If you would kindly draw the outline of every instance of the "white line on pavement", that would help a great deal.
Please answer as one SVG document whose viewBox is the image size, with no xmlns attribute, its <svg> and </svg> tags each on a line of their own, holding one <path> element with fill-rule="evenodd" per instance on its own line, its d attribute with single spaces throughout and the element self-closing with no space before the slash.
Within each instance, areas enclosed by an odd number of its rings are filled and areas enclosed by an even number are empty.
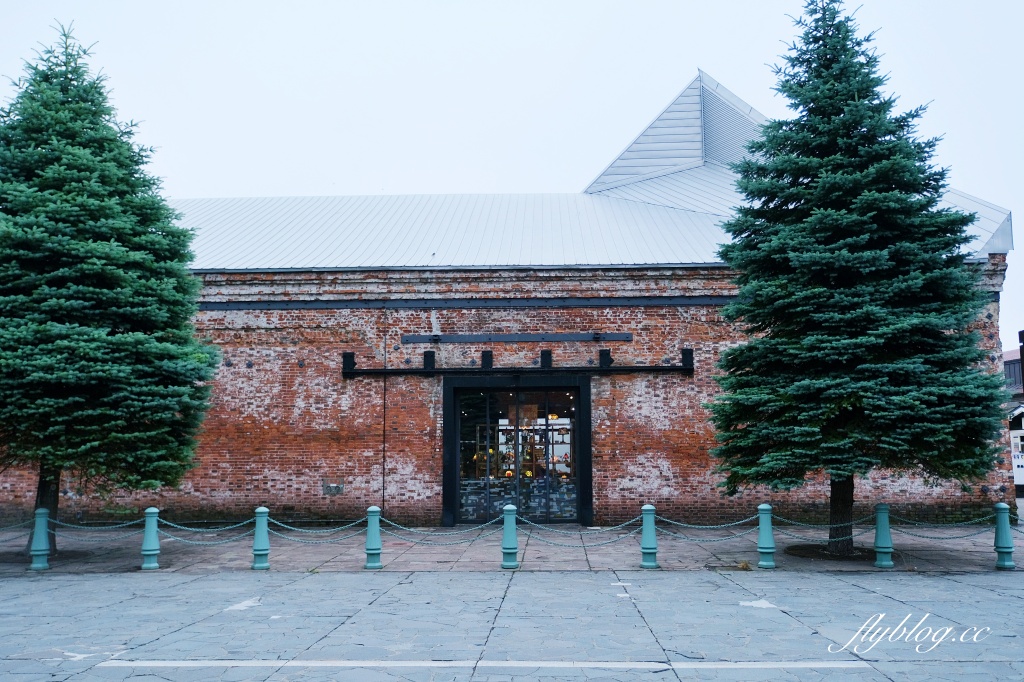
<svg viewBox="0 0 1024 682">
<path fill-rule="evenodd" d="M 687 661 L 683 662 L 617 661 L 520 661 L 424 660 L 234 660 L 227 659 L 211 660 L 133 660 L 113 659 L 99 663 L 97 667 L 181 668 L 226 667 L 325 667 L 347 668 L 356 667 L 381 668 L 407 668 L 411 667 L 442 668 L 486 667 L 491 668 L 564 668 L 587 669 L 635 669 L 652 670 L 668 668 L 679 669 L 766 669 L 813 668 L 870 668 L 869 664 L 862 661 L 809 661 L 737 662 Z"/>
</svg>

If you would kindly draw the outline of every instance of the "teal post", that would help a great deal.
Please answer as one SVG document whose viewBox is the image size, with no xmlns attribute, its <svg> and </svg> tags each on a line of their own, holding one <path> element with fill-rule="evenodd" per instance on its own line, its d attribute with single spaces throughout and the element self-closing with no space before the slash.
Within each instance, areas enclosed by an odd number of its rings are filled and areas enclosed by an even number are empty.
<svg viewBox="0 0 1024 682">
<path fill-rule="evenodd" d="M 32 560 L 30 570 L 45 570 L 49 569 L 48 560 L 48 556 L 50 552 L 49 525 L 48 520 L 49 510 L 45 508 L 40 508 L 35 510 L 34 524 L 30 553 Z"/>
<path fill-rule="evenodd" d="M 502 559 L 501 568 L 506 569 L 515 569 L 519 568 L 518 555 L 518 544 L 516 526 L 516 506 L 510 504 L 503 507 L 503 524 L 502 547 L 503 561 Z"/>
<path fill-rule="evenodd" d="M 141 553 L 143 558 L 141 570 L 154 570 L 159 568 L 158 559 L 160 548 L 158 529 L 158 518 L 159 510 L 153 506 L 145 510 L 145 522 Z"/>
<path fill-rule="evenodd" d="M 762 504 L 758 506 L 759 525 L 758 538 L 758 544 L 759 560 L 758 567 L 764 569 L 773 569 L 776 567 L 774 557 L 776 547 L 773 534 L 772 523 L 772 507 L 768 504 Z"/>
<path fill-rule="evenodd" d="M 1012 570 L 1016 568 L 1012 558 L 1014 545 L 1009 522 L 1009 506 L 1005 503 L 995 503 L 996 522 L 995 537 L 995 550 L 997 554 L 996 570 Z"/>
<path fill-rule="evenodd" d="M 269 509 L 261 506 L 255 509 L 255 527 L 253 545 L 253 557 L 252 570 L 267 570 L 271 567 L 269 563 L 270 543 L 268 525 Z"/>
<path fill-rule="evenodd" d="M 874 564 L 875 568 L 893 568 L 894 564 L 892 560 L 893 548 L 890 526 L 889 513 L 889 506 L 883 503 L 875 505 L 875 531 L 874 550 L 876 554 L 876 560 Z"/>
<path fill-rule="evenodd" d="M 381 509 L 376 506 L 370 506 L 367 510 L 367 534 L 365 543 L 366 561 L 364 569 L 382 569 L 382 565 L 380 560 L 382 549 L 382 542 L 380 528 L 380 521 Z"/>
<path fill-rule="evenodd" d="M 656 509 L 653 505 L 647 504 L 642 506 L 641 510 L 642 514 L 641 551 L 642 555 L 641 568 L 648 569 L 654 569 L 659 568 L 656 558 L 657 552 L 657 541 L 655 525 L 655 515 Z"/>
</svg>

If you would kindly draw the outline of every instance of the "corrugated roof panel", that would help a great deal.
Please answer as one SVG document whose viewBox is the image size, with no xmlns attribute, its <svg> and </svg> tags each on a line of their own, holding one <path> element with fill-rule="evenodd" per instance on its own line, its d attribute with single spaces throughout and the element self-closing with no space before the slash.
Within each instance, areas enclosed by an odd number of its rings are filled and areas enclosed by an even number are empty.
<svg viewBox="0 0 1024 682">
<path fill-rule="evenodd" d="M 1013 249 L 1012 226 L 1012 215 L 1010 211 L 955 189 L 949 189 L 939 207 L 950 207 L 964 212 L 976 214 L 976 220 L 967 230 L 973 239 L 966 248 L 976 256 L 986 256 L 991 253 L 1006 253 Z"/>
<path fill-rule="evenodd" d="M 703 93 L 704 145 L 704 159 L 725 164 L 740 162 L 746 155 L 745 145 L 751 140 L 760 135 L 760 125 L 735 109 L 716 93 L 704 88 Z"/>
<path fill-rule="evenodd" d="M 183 214 L 179 224 L 196 229 L 194 270 L 470 267 L 587 266 L 716 263 L 716 243 L 723 238 L 716 216 L 597 195 L 555 194 L 547 195 L 423 195 L 367 197 L 309 197 L 234 199 L 197 199 L 171 202 Z"/>
<path fill-rule="evenodd" d="M 595 191 L 609 183 L 628 177 L 634 177 L 664 169 L 689 160 L 699 160 L 702 156 L 700 139 L 701 131 L 701 85 L 699 75 L 665 109 L 591 184 L 587 191 Z M 696 139 L 696 143 L 679 142 L 674 156 L 651 156 L 639 142 L 658 132 L 662 135 L 673 135 Z"/>
<path fill-rule="evenodd" d="M 706 163 L 701 166 L 632 182 L 597 192 L 602 196 L 611 197 L 721 216 L 722 220 L 733 215 L 735 207 L 746 202 L 735 186 L 736 175 L 726 167 L 713 163 Z M 977 221 L 967 229 L 972 240 L 966 248 L 972 253 L 979 256 L 995 253 L 1004 253 L 1012 249 L 1012 218 L 1009 211 L 956 190 L 949 190 L 939 206 L 977 213 Z"/>
<path fill-rule="evenodd" d="M 721 216 L 732 215 L 734 207 L 743 202 L 743 197 L 735 188 L 736 176 L 728 169 L 716 164 L 706 163 L 701 166 L 630 183 L 600 191 L 601 195 L 700 212 L 706 212 Z"/>
<path fill-rule="evenodd" d="M 676 169 L 707 161 L 727 164 L 740 160 L 745 153 L 745 143 L 758 134 L 758 128 L 765 120 L 763 116 L 701 70 L 697 77 L 605 170 L 584 192 L 596 193 L 619 186 L 630 180 L 643 181 L 653 174 L 669 173 Z"/>
</svg>

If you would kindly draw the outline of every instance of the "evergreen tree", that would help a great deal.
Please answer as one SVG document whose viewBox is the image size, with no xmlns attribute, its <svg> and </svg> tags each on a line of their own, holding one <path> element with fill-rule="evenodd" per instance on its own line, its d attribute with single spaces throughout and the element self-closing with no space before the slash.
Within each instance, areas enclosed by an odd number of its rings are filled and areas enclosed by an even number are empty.
<svg viewBox="0 0 1024 682">
<path fill-rule="evenodd" d="M 190 232 L 172 223 L 176 216 L 159 194 L 159 182 L 144 171 L 151 150 L 133 143 L 133 124 L 117 123 L 102 76 L 91 74 L 86 62 L 89 52 L 62 26 L 57 44 L 42 51 L 17 84 L 17 93 L 0 115 L 0 468 L 27 464 L 39 468 L 36 505 L 56 513 L 62 471 L 100 488 L 149 489 L 178 483 L 191 462 L 195 437 L 206 408 L 215 353 L 195 339 L 191 319 L 196 309 L 199 282 L 188 272 Z"/>
<path fill-rule="evenodd" d="M 797 24 L 803 33 L 776 69 L 779 90 L 797 116 L 791 120 L 771 120 L 748 149 L 752 155 L 735 167 L 746 203 L 724 227 L 733 239 L 719 254 L 738 274 L 738 298 L 724 313 L 751 336 L 746 344 L 724 352 L 721 361 L 723 394 L 710 406 L 720 445 L 716 448 L 727 494 L 753 483 L 786 490 L 803 484 L 810 473 L 824 473 L 830 479 L 830 534 L 829 552 L 852 554 L 851 526 L 855 478 L 879 467 L 936 479 L 975 480 L 993 469 L 1003 396 L 1000 378 L 983 370 L 977 335 L 967 331 L 984 304 L 975 272 L 965 261 L 966 228 L 975 216 L 937 207 L 945 187 L 945 171 L 930 164 L 937 140 L 918 140 L 914 127 L 924 108 L 895 115 L 895 98 L 883 94 L 878 57 L 837 0 L 809 0 Z"/>
</svg>

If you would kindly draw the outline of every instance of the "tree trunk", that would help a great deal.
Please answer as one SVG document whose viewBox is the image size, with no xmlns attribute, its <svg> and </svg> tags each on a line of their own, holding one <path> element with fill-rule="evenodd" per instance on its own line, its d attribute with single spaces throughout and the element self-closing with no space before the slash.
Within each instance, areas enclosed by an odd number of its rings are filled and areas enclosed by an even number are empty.
<svg viewBox="0 0 1024 682">
<path fill-rule="evenodd" d="M 35 504 L 34 509 L 44 508 L 49 509 L 49 519 L 56 519 L 58 510 L 60 482 L 62 473 L 60 469 L 41 463 L 40 465 Z M 49 532 L 48 536 L 51 555 L 55 554 L 57 549 L 55 535 Z M 30 550 L 33 537 L 30 535 L 26 551 Z"/>
<path fill-rule="evenodd" d="M 839 478 L 831 477 L 830 482 L 829 539 L 827 553 L 839 556 L 852 556 L 854 548 L 852 536 L 853 528 L 854 480 L 852 476 Z"/>
</svg>

